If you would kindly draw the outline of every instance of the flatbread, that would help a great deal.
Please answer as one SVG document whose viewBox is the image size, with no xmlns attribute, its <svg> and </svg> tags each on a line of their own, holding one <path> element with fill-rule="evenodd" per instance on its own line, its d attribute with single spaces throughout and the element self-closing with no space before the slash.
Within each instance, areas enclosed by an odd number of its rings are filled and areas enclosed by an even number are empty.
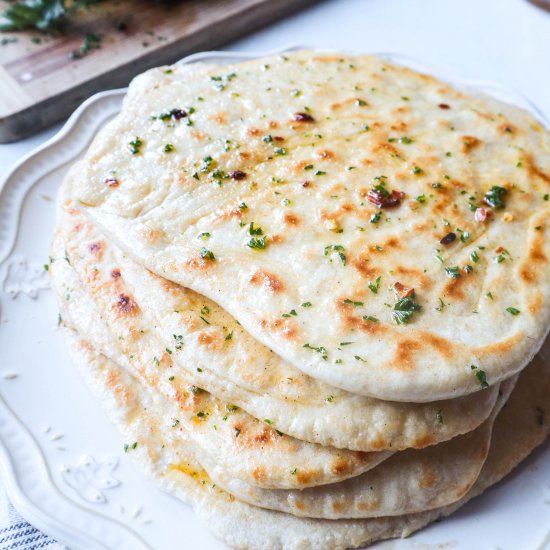
<svg viewBox="0 0 550 550">
<path fill-rule="evenodd" d="M 301 550 L 324 548 L 328 550 L 360 547 L 387 538 L 406 536 L 435 520 L 450 514 L 506 475 L 536 447 L 546 439 L 550 430 L 548 419 L 548 404 L 550 400 L 550 363 L 537 356 L 521 375 L 507 405 L 498 416 L 495 424 L 490 452 L 480 475 L 473 488 L 457 502 L 448 507 L 411 515 L 360 520 L 319 520 L 299 518 L 284 513 L 268 511 L 239 502 L 213 484 L 202 472 L 200 466 L 189 453 L 186 467 L 170 468 L 170 459 L 161 446 L 158 427 L 151 423 L 151 417 L 144 413 L 139 398 L 130 390 L 127 375 L 112 363 L 97 355 L 89 344 L 72 333 L 68 335 L 71 351 L 84 376 L 106 409 L 111 420 L 121 433 L 124 440 L 137 442 L 131 453 L 162 488 L 193 505 L 196 512 L 215 534 L 235 548 Z M 141 437 L 143 433 L 150 434 L 146 440 Z"/>
<path fill-rule="evenodd" d="M 337 447 L 363 451 L 396 450 L 413 447 L 420 448 L 438 443 L 474 429 L 488 417 L 497 399 L 498 385 L 471 395 L 451 400 L 419 404 L 386 402 L 345 392 L 313 379 L 287 364 L 278 356 L 252 338 L 237 322 L 212 301 L 154 275 L 121 253 L 120 249 L 106 240 L 69 202 L 65 202 L 63 189 L 60 193 L 61 204 L 58 215 L 58 253 L 68 257 L 81 282 L 71 282 L 69 286 L 84 285 L 90 298 L 82 298 L 88 303 L 92 297 L 100 313 L 90 315 L 90 324 L 108 323 L 109 329 L 102 332 L 107 339 L 114 339 L 116 348 L 120 347 L 119 337 L 124 337 L 127 344 L 119 353 L 136 355 L 135 346 L 147 349 L 174 372 L 181 368 L 189 382 L 208 391 L 217 397 L 237 405 L 259 419 L 268 419 L 276 429 L 300 439 Z M 152 330 L 129 340 L 126 317 L 120 314 L 116 305 L 121 296 L 133 297 L 132 321 L 142 323 Z M 97 334 L 98 330 L 88 327 L 84 333 Z M 94 345 L 105 349 L 107 344 L 101 344 L 95 339 Z M 76 321 L 81 323 L 86 315 L 79 314 Z M 112 358 L 121 363 L 121 359 L 110 354 Z"/>
<path fill-rule="evenodd" d="M 466 95 L 435 79 L 372 57 L 299 52 L 230 66 L 160 67 L 134 80 L 120 115 L 100 132 L 85 157 L 68 175 L 73 195 L 90 218 L 140 264 L 215 301 L 238 320 L 247 331 L 295 367 L 316 378 L 355 393 L 390 400 L 423 402 L 456 397 L 477 391 L 486 379 L 491 386 L 521 370 L 541 345 L 550 322 L 550 202 L 546 200 L 550 186 L 550 136 L 529 114 L 495 100 Z"/>
<path fill-rule="evenodd" d="M 164 397 L 157 400 L 164 405 L 162 416 L 170 431 L 193 442 L 198 460 L 211 465 L 210 475 L 228 476 L 259 487 L 277 489 L 301 488 L 337 482 L 362 473 L 374 467 L 391 455 L 391 452 L 360 452 L 323 446 L 299 440 L 284 434 L 276 429 L 268 418 L 258 420 L 231 402 L 220 400 L 197 385 L 197 377 L 190 374 L 187 370 L 175 368 L 173 358 L 179 351 L 175 346 L 170 351 L 152 335 L 150 329 L 139 317 L 139 303 L 123 292 L 119 284 L 108 309 L 99 310 L 84 290 L 72 263 L 78 261 L 78 257 L 65 248 L 64 241 L 56 237 L 53 243 L 50 270 L 53 290 L 57 298 L 62 318 L 65 322 L 87 336 L 101 351 L 124 367 L 150 389 Z M 98 271 L 91 269 L 88 278 L 96 278 Z M 120 296 L 129 297 L 121 302 Z"/>
</svg>

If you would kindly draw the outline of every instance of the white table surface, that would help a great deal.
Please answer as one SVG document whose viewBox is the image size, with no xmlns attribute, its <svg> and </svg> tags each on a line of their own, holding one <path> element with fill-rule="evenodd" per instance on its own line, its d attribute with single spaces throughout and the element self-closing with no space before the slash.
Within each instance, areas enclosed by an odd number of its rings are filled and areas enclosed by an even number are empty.
<svg viewBox="0 0 550 550">
<path fill-rule="evenodd" d="M 292 44 L 367 52 L 396 52 L 406 54 L 455 77 L 497 81 L 526 95 L 550 118 L 550 15 L 522 0 L 334 0 L 323 2 L 227 46 L 229 50 L 265 51 Z M 52 136 L 61 125 L 57 125 L 30 138 L 11 144 L 0 145 L 0 179 L 26 154 Z"/>
</svg>

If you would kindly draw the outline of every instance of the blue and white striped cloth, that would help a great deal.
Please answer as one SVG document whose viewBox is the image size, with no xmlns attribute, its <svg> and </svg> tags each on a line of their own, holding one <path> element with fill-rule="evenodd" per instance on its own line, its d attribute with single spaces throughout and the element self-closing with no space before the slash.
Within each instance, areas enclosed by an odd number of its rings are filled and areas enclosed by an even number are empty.
<svg viewBox="0 0 550 550">
<path fill-rule="evenodd" d="M 0 479 L 0 550 L 68 550 L 67 547 L 63 546 L 32 526 L 21 517 L 8 499 Z"/>
</svg>

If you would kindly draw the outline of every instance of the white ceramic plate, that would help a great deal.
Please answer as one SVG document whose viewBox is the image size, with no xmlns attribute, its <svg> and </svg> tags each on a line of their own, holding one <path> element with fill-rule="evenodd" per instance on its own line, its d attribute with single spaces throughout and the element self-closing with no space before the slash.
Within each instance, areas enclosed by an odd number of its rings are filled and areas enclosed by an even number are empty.
<svg viewBox="0 0 550 550">
<path fill-rule="evenodd" d="M 160 491 L 142 475 L 123 451 L 123 444 L 69 361 L 57 325 L 58 314 L 43 265 L 48 262 L 48 251 L 54 223 L 54 202 L 57 189 L 69 165 L 83 153 L 99 128 L 118 112 L 125 90 L 114 90 L 95 95 L 83 104 L 54 138 L 22 160 L 0 186 L 0 452 L 1 470 L 9 496 L 20 513 L 37 527 L 73 549 L 94 549 L 131 550 L 221 549 L 225 546 L 211 536 L 205 526 L 198 523 L 191 509 Z M 382 543 L 378 548 L 407 549 L 418 548 L 503 549 L 545 549 L 550 543 L 550 448 L 548 444 L 537 451 L 506 480 L 449 518 L 404 541 Z M 451 79 L 439 72 L 427 69 L 459 86 L 475 88 L 526 108 L 543 121 L 541 113 L 526 99 L 495 84 Z M 198 62 L 227 63 L 261 56 L 239 53 L 212 52 L 189 56 L 182 63 Z M 377 54 L 414 68 L 427 70 L 415 61 L 395 54 Z"/>
</svg>

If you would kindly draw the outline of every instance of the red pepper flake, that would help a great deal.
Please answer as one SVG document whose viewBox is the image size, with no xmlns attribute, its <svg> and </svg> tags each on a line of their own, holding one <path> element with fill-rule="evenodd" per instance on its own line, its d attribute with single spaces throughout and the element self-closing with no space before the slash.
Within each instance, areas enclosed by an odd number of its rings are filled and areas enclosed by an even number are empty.
<svg viewBox="0 0 550 550">
<path fill-rule="evenodd" d="M 292 116 L 293 120 L 297 121 L 298 122 L 312 122 L 315 120 L 314 119 L 310 114 L 302 112 L 297 112 L 299 113 L 294 113 Z"/>
<path fill-rule="evenodd" d="M 110 178 L 106 178 L 104 183 L 110 187 L 115 187 L 119 186 L 120 182 L 119 183 L 118 179 L 112 177 Z"/>
<path fill-rule="evenodd" d="M 474 214 L 474 218 L 476 222 L 485 222 L 488 216 L 488 211 L 486 208 L 480 207 L 476 209 Z"/>
<path fill-rule="evenodd" d="M 120 293 L 118 301 L 116 303 L 116 307 L 121 311 L 124 313 L 128 313 L 134 309 L 135 305 L 133 301 L 130 297 Z"/>
<path fill-rule="evenodd" d="M 498 254 L 499 254 L 505 249 L 501 246 L 500 246 L 494 251 Z"/>
<path fill-rule="evenodd" d="M 116 280 L 117 279 L 121 277 L 121 273 L 119 269 L 113 269 L 111 272 L 111 277 Z"/>
<path fill-rule="evenodd" d="M 304 188 L 306 188 L 310 186 L 311 184 L 311 182 L 307 180 L 305 181 L 303 181 L 301 185 Z"/>
<path fill-rule="evenodd" d="M 442 103 L 438 105 L 439 108 L 445 110 L 451 109 L 449 105 L 445 103 Z"/>
<path fill-rule="evenodd" d="M 389 192 L 376 189 L 373 188 L 368 191 L 367 196 L 368 201 L 373 204 L 379 208 L 390 208 L 398 206 L 401 202 L 405 194 L 405 193 L 398 191 L 393 191 Z"/>
<path fill-rule="evenodd" d="M 170 111 L 170 118 L 174 119 L 175 120 L 179 120 L 186 117 L 188 115 L 187 114 L 184 110 L 180 109 L 174 109 Z"/>
<path fill-rule="evenodd" d="M 282 142 L 286 139 L 284 137 L 280 136 L 273 136 L 273 140 L 278 142 Z"/>
<path fill-rule="evenodd" d="M 238 170 L 230 172 L 228 174 L 231 179 L 237 180 L 241 180 L 247 177 L 247 175 L 245 172 Z"/>
<path fill-rule="evenodd" d="M 407 297 L 414 297 L 415 292 L 414 289 L 415 288 L 407 287 L 398 282 L 396 282 L 393 286 L 393 290 L 398 296 L 402 298 Z"/>
<path fill-rule="evenodd" d="M 454 241 L 455 241 L 457 236 L 456 235 L 454 232 L 450 232 L 444 236 L 440 241 L 440 244 L 446 245 L 450 244 Z"/>
</svg>

